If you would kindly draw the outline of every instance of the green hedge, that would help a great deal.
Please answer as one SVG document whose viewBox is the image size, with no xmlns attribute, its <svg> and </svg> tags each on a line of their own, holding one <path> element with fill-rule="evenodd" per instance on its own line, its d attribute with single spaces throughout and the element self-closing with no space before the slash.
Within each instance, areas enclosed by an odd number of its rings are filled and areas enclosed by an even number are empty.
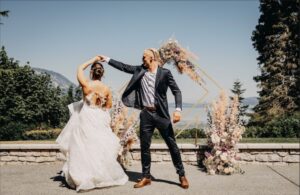
<svg viewBox="0 0 300 195">
<path fill-rule="evenodd" d="M 56 139 L 60 133 L 61 131 L 61 129 L 49 129 L 47 130 L 33 130 L 27 131 L 23 133 L 23 139 L 26 140 L 43 140 Z"/>
<path fill-rule="evenodd" d="M 25 131 L 33 128 L 33 125 L 30 125 L 19 122 L 11 122 L 5 125 L 0 126 L 0 140 L 3 141 L 21 140 L 23 139 L 23 134 Z"/>
<path fill-rule="evenodd" d="M 196 136 L 196 130 L 197 132 L 197 138 L 206 138 L 206 136 L 203 129 L 193 128 L 191 129 L 187 129 L 183 130 L 179 136 L 177 137 L 178 139 L 191 138 L 195 138 Z M 158 130 L 156 129 L 155 128 L 152 138 L 155 139 L 162 139 L 162 138 Z M 174 133 L 176 137 L 176 135 L 182 130 L 180 129 L 176 129 Z M 139 138 L 139 128 L 137 128 L 137 133 Z"/>
<path fill-rule="evenodd" d="M 57 138 L 57 137 L 61 131 L 61 129 L 47 129 L 47 127 L 43 127 L 46 129 L 40 130 L 31 130 L 34 129 L 36 125 L 30 125 L 19 122 L 11 122 L 7 124 L 6 125 L 0 126 L 0 141 L 5 141 L 26 140 L 46 140 L 53 139 Z"/>
<path fill-rule="evenodd" d="M 284 117 L 275 119 L 270 122 L 267 123 L 263 126 L 251 126 L 247 127 L 245 133 L 244 132 L 244 137 L 288 137 L 292 138 L 295 137 L 299 138 L 300 136 L 300 118 L 298 114 L 293 116 L 288 117 Z"/>
</svg>

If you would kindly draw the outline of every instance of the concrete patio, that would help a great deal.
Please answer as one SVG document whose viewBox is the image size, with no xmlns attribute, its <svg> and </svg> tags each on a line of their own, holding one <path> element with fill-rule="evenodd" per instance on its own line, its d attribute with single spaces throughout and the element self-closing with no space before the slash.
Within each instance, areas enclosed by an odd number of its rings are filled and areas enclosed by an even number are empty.
<svg viewBox="0 0 300 195">
<path fill-rule="evenodd" d="M 172 163 L 152 163 L 152 175 L 155 178 L 151 185 L 141 189 L 134 189 L 133 185 L 140 176 L 141 165 L 137 163 L 132 165 L 127 172 L 130 180 L 123 186 L 118 186 L 109 188 L 92 190 L 83 194 L 91 195 L 93 194 L 102 195 L 116 195 L 120 194 L 125 195 L 175 195 L 180 194 L 203 195 L 207 194 L 214 195 L 223 195 L 227 194 L 244 195 L 248 194 L 263 195 L 288 195 L 299 194 L 299 163 L 293 164 L 286 166 L 276 166 L 248 164 L 240 165 L 245 172 L 244 174 L 237 174 L 229 176 L 219 175 L 209 176 L 197 166 L 185 164 L 186 173 L 190 183 L 190 188 L 186 190 L 180 188 L 177 175 L 175 173 Z M 21 165 L 5 165 L 0 167 L 0 195 L 40 195 L 77 194 L 75 190 L 70 189 L 65 186 L 62 178 L 58 175 L 63 163 L 57 163 L 55 164 Z"/>
</svg>

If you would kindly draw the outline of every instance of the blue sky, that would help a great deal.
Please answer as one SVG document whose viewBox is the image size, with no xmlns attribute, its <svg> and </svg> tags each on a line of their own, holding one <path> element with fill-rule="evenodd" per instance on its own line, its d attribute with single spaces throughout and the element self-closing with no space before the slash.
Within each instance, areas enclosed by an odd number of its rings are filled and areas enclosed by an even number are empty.
<svg viewBox="0 0 300 195">
<path fill-rule="evenodd" d="M 76 69 L 78 65 L 98 54 L 103 54 L 120 61 L 134 65 L 141 64 L 141 57 L 144 49 L 151 47 L 158 48 L 162 43 L 173 35 L 183 45 L 199 56 L 199 65 L 226 90 L 232 89 L 233 80 L 240 79 L 246 89 L 245 97 L 257 96 L 256 84 L 252 78 L 259 73 L 256 59 L 257 54 L 252 45 L 251 36 L 259 17 L 259 1 L 254 1 L 155 1 L 78 1 L 15 1 L 1 0 L 1 10 L 10 10 L 9 17 L 2 20 L 4 24 L 0 26 L 1 30 L 1 45 L 5 46 L 8 54 L 24 64 L 29 61 L 31 66 L 43 68 L 59 72 L 77 84 L 76 75 Z M 185 75 L 179 75 L 172 66 L 165 66 L 171 70 L 183 94 L 183 101 L 188 102 L 194 102 L 202 96 L 203 90 L 195 84 Z M 115 90 L 119 89 L 124 83 L 130 79 L 130 75 L 118 71 L 105 64 L 105 77 L 104 82 Z M 210 101 L 218 93 L 218 89 L 208 80 L 204 78 L 207 82 L 207 87 L 211 93 L 206 101 Z M 170 102 L 174 101 L 171 95 Z"/>
</svg>

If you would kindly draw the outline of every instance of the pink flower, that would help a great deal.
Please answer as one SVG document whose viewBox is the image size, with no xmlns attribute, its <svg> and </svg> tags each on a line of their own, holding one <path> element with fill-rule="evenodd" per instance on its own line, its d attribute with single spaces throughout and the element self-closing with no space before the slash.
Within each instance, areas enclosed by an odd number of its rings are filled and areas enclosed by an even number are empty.
<svg viewBox="0 0 300 195">
<path fill-rule="evenodd" d="M 212 153 L 207 152 L 204 153 L 207 158 L 213 155 L 210 154 Z"/>
</svg>

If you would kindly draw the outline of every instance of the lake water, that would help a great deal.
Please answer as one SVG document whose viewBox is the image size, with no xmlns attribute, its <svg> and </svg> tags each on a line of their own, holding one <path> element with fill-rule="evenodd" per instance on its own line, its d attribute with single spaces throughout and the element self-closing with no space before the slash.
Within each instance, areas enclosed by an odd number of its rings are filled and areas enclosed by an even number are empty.
<svg viewBox="0 0 300 195">
<path fill-rule="evenodd" d="M 207 112 L 205 108 L 201 107 L 191 108 L 193 107 L 183 107 L 181 114 L 182 117 L 180 122 L 179 122 L 175 124 L 174 125 L 175 128 L 181 128 L 183 127 L 188 128 L 199 127 L 200 124 L 202 126 L 206 124 L 207 120 Z M 172 114 L 175 110 L 175 108 L 169 108 L 170 113 L 172 116 Z"/>
<path fill-rule="evenodd" d="M 195 108 L 189 107 L 183 107 L 181 114 L 182 117 L 180 122 L 179 122 L 175 124 L 174 125 L 175 128 L 181 128 L 183 127 L 188 128 L 199 127 L 199 122 L 201 126 L 202 125 L 205 125 L 207 121 L 207 112 L 206 112 L 204 107 L 199 107 Z M 170 115 L 172 116 L 172 114 L 175 110 L 175 108 L 174 107 L 170 107 L 169 110 Z M 131 113 L 133 109 L 129 109 L 129 113 Z M 188 125 L 190 126 L 187 126 Z"/>
<path fill-rule="evenodd" d="M 175 124 L 174 123 L 174 128 L 190 128 L 197 127 L 197 128 L 205 126 L 207 122 L 207 109 L 204 107 L 183 107 L 181 114 L 182 116 L 181 121 Z M 175 110 L 174 106 L 170 106 L 169 108 L 169 112 L 172 117 L 172 114 Z M 247 112 L 251 112 L 250 108 Z M 133 111 L 132 110 L 131 108 L 129 112 Z"/>
</svg>

